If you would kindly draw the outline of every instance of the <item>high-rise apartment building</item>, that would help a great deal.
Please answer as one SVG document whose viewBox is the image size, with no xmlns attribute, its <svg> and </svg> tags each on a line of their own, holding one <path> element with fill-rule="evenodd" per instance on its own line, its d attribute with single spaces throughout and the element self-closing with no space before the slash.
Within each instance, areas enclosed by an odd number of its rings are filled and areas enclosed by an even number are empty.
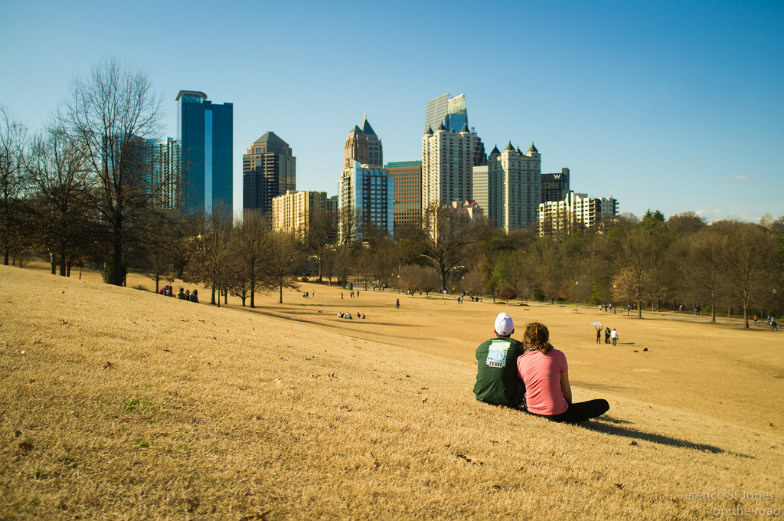
<svg viewBox="0 0 784 521">
<path fill-rule="evenodd" d="M 349 132 L 344 145 L 344 156 L 343 169 L 351 168 L 354 161 L 355 161 L 373 168 L 382 168 L 383 164 L 383 152 L 382 145 L 380 140 L 367 120 L 367 115 L 366 113 L 361 127 L 355 125 L 351 131 Z"/>
<path fill-rule="evenodd" d="M 473 200 L 473 166 L 485 164 L 484 148 L 474 129 L 469 130 L 465 99 L 463 94 L 450 99 L 448 93 L 428 101 L 425 119 L 425 133 L 422 139 L 422 207 L 423 223 L 430 225 L 428 214 L 432 214 L 434 207 L 448 205 L 455 201 Z"/>
<path fill-rule="evenodd" d="M 564 199 L 560 201 L 549 201 L 540 203 L 538 211 L 539 236 L 566 236 L 581 230 L 594 230 L 603 222 L 616 217 L 618 210 L 618 201 L 613 198 L 590 198 L 586 195 L 569 191 Z"/>
<path fill-rule="evenodd" d="M 496 216 L 501 215 L 501 220 L 496 224 L 507 233 L 515 229 L 525 229 L 537 222 L 537 213 L 540 201 L 541 189 L 541 156 L 533 144 L 524 155 L 519 148 L 515 149 L 510 142 L 503 152 L 495 153 L 497 149 L 492 152 L 488 162 L 489 176 L 501 182 L 501 193 L 500 208 L 487 208 Z"/>
<path fill-rule="evenodd" d="M 149 139 L 145 141 L 145 163 L 144 167 L 146 184 L 153 193 L 155 206 L 167 209 L 177 209 L 179 204 L 180 166 L 180 144 L 174 138 L 165 138 L 163 139 Z"/>
<path fill-rule="evenodd" d="M 339 199 L 338 222 L 338 232 L 340 242 L 351 241 L 361 241 L 369 234 L 377 234 L 381 233 L 389 235 L 393 234 L 393 180 L 384 168 L 372 168 L 354 161 L 350 168 L 344 169 L 340 178 L 338 191 Z"/>
<path fill-rule="evenodd" d="M 422 221 L 422 206 L 421 202 L 422 192 L 422 161 L 406 161 L 404 162 L 390 162 L 385 167 L 393 181 L 394 191 L 393 211 L 394 233 L 396 237 L 408 230 L 412 231 L 421 229 Z"/>
<path fill-rule="evenodd" d="M 302 241 L 306 240 L 310 232 L 310 226 L 314 217 L 321 213 L 326 214 L 328 211 L 327 196 L 326 192 L 302 191 L 289 191 L 285 194 L 272 198 L 272 230 L 292 234 Z"/>
<path fill-rule="evenodd" d="M 570 170 L 564 167 L 560 173 L 541 173 L 541 198 L 540 202 L 555 201 L 563 201 L 570 190 Z"/>
<path fill-rule="evenodd" d="M 259 210 L 263 214 L 268 214 L 272 209 L 273 198 L 296 190 L 296 159 L 293 155 L 291 147 L 273 132 L 269 131 L 264 134 L 249 146 L 247 153 L 243 155 L 243 203 L 245 209 Z"/>
<path fill-rule="evenodd" d="M 233 209 L 233 169 L 232 158 L 233 136 L 233 107 L 231 103 L 213 104 L 203 92 L 182 90 L 177 94 L 178 110 L 178 138 L 181 148 L 181 193 L 180 208 L 187 213 L 195 213 L 203 210 L 210 214 L 218 204 L 230 213 Z"/>
</svg>

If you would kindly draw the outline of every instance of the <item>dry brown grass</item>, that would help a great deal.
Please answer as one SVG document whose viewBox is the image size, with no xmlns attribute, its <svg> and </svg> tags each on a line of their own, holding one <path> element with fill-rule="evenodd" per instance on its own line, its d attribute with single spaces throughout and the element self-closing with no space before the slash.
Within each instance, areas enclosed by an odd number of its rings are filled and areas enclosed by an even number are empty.
<svg viewBox="0 0 784 521">
<path fill-rule="evenodd" d="M 359 299 L 341 298 L 338 289 L 312 285 L 317 297 L 305 300 L 296 292 L 286 292 L 284 306 L 274 304 L 277 295 L 263 296 L 257 310 L 240 310 L 235 299 L 227 309 L 183 302 L 140 291 L 103 285 L 91 276 L 79 281 L 0 265 L 0 520 L 13 519 L 632 519 L 770 519 L 780 516 L 782 503 L 784 335 L 661 317 L 641 321 L 558 306 L 507 307 L 519 326 L 533 318 L 551 325 L 552 342 L 569 357 L 575 400 L 603 397 L 612 403 L 609 415 L 584 427 L 562 425 L 476 402 L 471 391 L 475 373 L 474 348 L 489 335 L 499 305 L 435 300 L 361 291 Z M 620 332 L 622 344 L 615 348 L 595 345 L 590 321 L 608 318 Z M 365 312 L 367 320 L 337 320 L 337 311 Z M 759 494 L 751 499 L 728 499 L 727 492 Z M 401 298 L 401 311 L 394 311 L 394 298 Z M 693 494 L 725 494 L 721 499 Z"/>
</svg>

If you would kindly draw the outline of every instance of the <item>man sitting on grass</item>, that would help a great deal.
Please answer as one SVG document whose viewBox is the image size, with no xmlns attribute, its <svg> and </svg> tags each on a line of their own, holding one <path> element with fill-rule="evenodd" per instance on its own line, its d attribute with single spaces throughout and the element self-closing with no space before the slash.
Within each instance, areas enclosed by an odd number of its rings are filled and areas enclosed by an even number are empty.
<svg viewBox="0 0 784 521">
<path fill-rule="evenodd" d="M 512 407 L 519 407 L 523 401 L 524 389 L 523 384 L 517 373 L 517 360 L 523 351 L 522 343 L 511 338 L 514 328 L 512 318 L 506 313 L 498 313 L 495 321 L 494 330 L 496 337 L 480 344 L 476 351 L 476 356 L 478 363 L 478 369 L 474 391 L 477 400 L 491 404 Z"/>
</svg>

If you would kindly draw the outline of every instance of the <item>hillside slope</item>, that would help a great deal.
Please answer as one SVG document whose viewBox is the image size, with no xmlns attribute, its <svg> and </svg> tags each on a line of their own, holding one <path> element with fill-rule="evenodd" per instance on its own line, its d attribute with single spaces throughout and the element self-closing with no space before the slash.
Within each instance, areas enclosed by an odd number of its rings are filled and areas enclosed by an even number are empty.
<svg viewBox="0 0 784 521">
<path fill-rule="evenodd" d="M 0 471 L 0 519 L 505 519 L 697 519 L 720 518 L 769 519 L 781 514 L 783 440 L 780 434 L 731 424 L 690 412 L 593 391 L 589 397 L 606 397 L 613 405 L 609 415 L 584 427 L 554 424 L 521 413 L 476 403 L 471 392 L 475 369 L 472 363 L 338 333 L 317 325 L 168 299 L 150 293 L 0 266 Z"/>
</svg>

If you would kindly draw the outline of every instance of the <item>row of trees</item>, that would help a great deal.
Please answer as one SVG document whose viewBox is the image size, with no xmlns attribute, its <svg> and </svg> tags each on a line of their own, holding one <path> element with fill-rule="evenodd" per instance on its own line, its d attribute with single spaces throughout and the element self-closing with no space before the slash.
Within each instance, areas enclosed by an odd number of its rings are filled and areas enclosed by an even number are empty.
<svg viewBox="0 0 784 521">
<path fill-rule="evenodd" d="M 171 180 L 150 178 L 144 167 L 139 139 L 156 135 L 159 129 L 159 104 L 145 75 L 127 72 L 112 61 L 97 67 L 88 81 L 75 83 L 70 102 L 61 108 L 42 132 L 34 136 L 0 110 L 0 246 L 5 264 L 22 264 L 29 256 L 47 256 L 54 272 L 68 276 L 73 265 L 103 267 L 108 283 L 123 284 L 128 268 L 149 274 L 157 283 L 179 277 L 211 287 L 213 304 L 233 293 L 252 306 L 258 290 L 283 289 L 301 275 L 342 283 L 350 280 L 414 291 L 450 290 L 502 298 L 543 299 L 633 306 L 641 316 L 644 307 L 699 306 L 716 314 L 718 309 L 763 312 L 781 309 L 784 218 L 768 219 L 758 224 L 724 221 L 709 225 L 694 214 L 675 215 L 666 220 L 660 212 L 648 212 L 641 220 L 629 215 L 602 224 L 601 230 L 581 230 L 564 237 L 539 237 L 533 229 L 504 234 L 486 222 L 472 223 L 466 214 L 451 208 L 430 208 L 426 229 L 397 230 L 395 239 L 370 229 L 362 230 L 363 242 L 337 240 L 338 216 L 322 214 L 313 217 L 309 235 L 301 240 L 271 231 L 261 216 L 250 213 L 239 223 L 233 222 L 229 213 L 217 207 L 211 215 L 187 216 L 159 208 L 160 188 Z M 344 238 L 353 235 L 344 227 L 353 220 L 342 219 Z"/>
</svg>

